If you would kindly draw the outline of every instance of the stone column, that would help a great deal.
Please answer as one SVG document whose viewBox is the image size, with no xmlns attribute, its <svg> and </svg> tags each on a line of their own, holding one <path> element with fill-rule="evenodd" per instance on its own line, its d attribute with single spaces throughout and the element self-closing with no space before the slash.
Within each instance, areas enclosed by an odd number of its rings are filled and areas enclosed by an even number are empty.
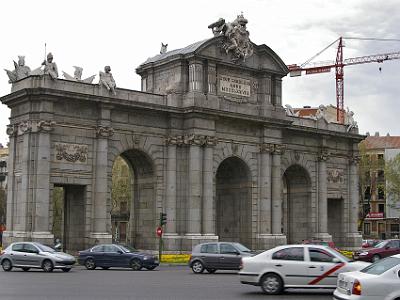
<svg viewBox="0 0 400 300">
<path fill-rule="evenodd" d="M 176 199 L 177 193 L 176 189 L 177 175 L 177 163 L 176 159 L 177 151 L 177 141 L 176 137 L 168 137 L 167 140 L 167 153 L 166 176 L 166 210 L 165 210 L 167 214 L 166 235 L 177 235 L 176 230 Z"/>
<path fill-rule="evenodd" d="M 194 60 L 189 63 L 189 91 L 192 92 L 196 91 L 197 92 L 203 92 L 204 73 L 203 66 L 203 62 Z"/>
<path fill-rule="evenodd" d="M 349 209 L 348 213 L 349 219 L 349 223 L 347 237 L 348 239 L 347 244 L 350 249 L 356 249 L 361 242 L 362 237 L 358 230 L 358 225 L 359 199 L 359 195 L 358 184 L 359 186 L 358 167 L 359 157 L 355 155 L 349 159 L 349 170 L 348 174 L 349 178 L 348 183 L 348 193 L 349 201 L 348 199 L 349 206 L 348 204 Z"/>
<path fill-rule="evenodd" d="M 217 80 L 216 68 L 216 64 L 211 62 L 208 63 L 207 74 L 207 92 L 214 95 L 216 94 Z"/>
<path fill-rule="evenodd" d="M 215 208 L 213 186 L 213 148 L 216 143 L 216 139 L 213 137 L 207 137 L 205 144 L 204 152 L 203 167 L 203 196 L 202 219 L 202 231 L 203 235 L 215 236 Z"/>
<path fill-rule="evenodd" d="M 51 147 L 51 135 L 50 133 L 55 125 L 55 121 L 45 120 L 39 120 L 41 121 L 36 121 L 32 130 L 37 133 L 36 136 L 37 139 L 36 144 L 36 155 L 35 159 L 37 162 L 34 188 L 34 196 L 35 214 L 33 217 L 33 224 L 34 222 L 32 237 L 34 240 L 45 243 L 53 243 L 54 239 L 54 235 L 50 231 L 49 217 L 50 199 L 51 199 L 50 192 L 50 177 L 51 155 L 50 151 Z"/>
<path fill-rule="evenodd" d="M 284 150 L 282 145 L 275 145 L 274 151 L 272 155 L 272 234 L 283 234 L 281 229 L 282 225 L 282 185 L 281 162 L 281 156 Z"/>
<path fill-rule="evenodd" d="M 95 166 L 94 164 L 95 174 L 94 198 L 92 200 L 94 212 L 92 222 L 92 231 L 90 236 L 93 242 L 104 243 L 108 243 L 112 241 L 111 226 L 111 221 L 109 212 L 107 211 L 108 189 L 108 139 L 112 136 L 114 132 L 113 128 L 104 124 L 109 124 L 109 122 L 102 120 L 96 128 L 97 140 Z M 102 117 L 105 114 L 109 116 L 111 110 L 109 109 L 102 108 Z"/>
<path fill-rule="evenodd" d="M 274 144 L 261 144 L 260 147 L 260 194 L 259 227 L 259 234 L 271 234 L 271 220 L 272 216 L 271 211 L 271 154 L 274 150 Z"/>
<path fill-rule="evenodd" d="M 188 175 L 189 183 L 189 196 L 187 220 L 187 234 L 194 235 L 192 234 L 199 235 L 201 231 L 201 195 L 202 187 L 201 189 L 202 177 L 201 163 L 202 159 L 202 149 L 196 144 L 192 143 L 189 147 L 189 177 Z"/>
<path fill-rule="evenodd" d="M 327 209 L 328 211 L 327 194 L 327 168 L 326 163 L 328 159 L 329 155 L 326 151 L 322 151 L 318 158 L 318 224 L 319 224 L 317 236 L 321 239 L 326 240 L 331 240 L 331 236 L 328 233 L 328 226 L 327 228 L 328 220 L 328 214 Z"/>
</svg>

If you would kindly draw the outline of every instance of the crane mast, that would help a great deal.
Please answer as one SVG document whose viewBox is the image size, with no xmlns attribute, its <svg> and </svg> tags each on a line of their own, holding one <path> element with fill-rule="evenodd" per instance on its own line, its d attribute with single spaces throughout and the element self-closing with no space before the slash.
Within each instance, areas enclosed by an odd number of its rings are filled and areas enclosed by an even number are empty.
<svg viewBox="0 0 400 300">
<path fill-rule="evenodd" d="M 400 41 L 400 40 L 390 39 L 380 39 L 358 38 L 345 38 L 341 37 L 335 41 L 301 65 L 293 64 L 287 66 L 291 77 L 301 76 L 304 70 L 306 75 L 330 72 L 332 68 L 335 68 L 336 94 L 337 116 L 337 122 L 343 125 L 344 121 L 344 68 L 345 66 L 362 64 L 375 62 L 380 63 L 389 60 L 400 59 L 400 51 L 391 53 L 379 54 L 343 59 L 343 39 L 377 40 L 384 41 Z M 328 61 L 311 63 L 312 60 L 335 43 L 338 42 L 338 47 L 335 61 Z"/>
</svg>

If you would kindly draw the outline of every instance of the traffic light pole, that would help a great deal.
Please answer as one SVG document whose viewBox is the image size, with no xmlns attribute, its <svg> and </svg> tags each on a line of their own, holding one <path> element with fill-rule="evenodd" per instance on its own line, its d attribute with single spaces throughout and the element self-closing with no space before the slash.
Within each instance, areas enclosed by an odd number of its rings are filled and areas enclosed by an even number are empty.
<svg viewBox="0 0 400 300">
<path fill-rule="evenodd" d="M 163 242 L 162 238 L 163 232 L 163 226 L 166 224 L 167 220 L 167 215 L 166 213 L 160 212 L 159 225 L 159 226 L 157 230 L 157 234 L 159 237 L 159 262 L 161 263 L 163 247 Z"/>
</svg>

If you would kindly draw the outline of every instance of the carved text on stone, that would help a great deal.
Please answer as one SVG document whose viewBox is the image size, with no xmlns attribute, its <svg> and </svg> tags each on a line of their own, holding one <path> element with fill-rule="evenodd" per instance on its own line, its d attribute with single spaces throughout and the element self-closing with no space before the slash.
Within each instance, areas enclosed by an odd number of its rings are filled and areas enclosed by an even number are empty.
<svg viewBox="0 0 400 300">
<path fill-rule="evenodd" d="M 220 75 L 219 78 L 219 84 L 220 92 L 222 92 L 237 95 L 239 96 L 250 97 L 251 93 L 250 92 L 251 87 L 250 82 L 250 80 L 224 75 Z"/>
</svg>

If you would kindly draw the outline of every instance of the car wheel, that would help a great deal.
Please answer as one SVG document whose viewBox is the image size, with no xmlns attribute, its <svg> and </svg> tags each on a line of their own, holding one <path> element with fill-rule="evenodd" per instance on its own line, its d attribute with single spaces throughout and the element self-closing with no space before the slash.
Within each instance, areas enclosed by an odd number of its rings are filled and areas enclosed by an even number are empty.
<svg viewBox="0 0 400 300">
<path fill-rule="evenodd" d="M 62 271 L 64 272 L 68 272 L 72 269 L 70 268 L 62 268 Z"/>
<path fill-rule="evenodd" d="M 197 274 L 203 273 L 204 269 L 204 266 L 202 262 L 198 261 L 195 261 L 193 262 L 191 267 L 193 272 Z"/>
<path fill-rule="evenodd" d="M 212 269 L 208 268 L 207 269 L 206 268 L 207 272 L 211 274 L 216 272 L 216 269 Z"/>
<path fill-rule="evenodd" d="M 283 282 L 281 278 L 281 277 L 276 274 L 272 273 L 270 273 L 263 276 L 260 281 L 260 286 L 264 293 L 269 294 L 275 295 L 281 293 L 283 289 Z"/>
<path fill-rule="evenodd" d="M 100 267 L 104 270 L 107 270 L 111 267 Z"/>
<path fill-rule="evenodd" d="M 85 262 L 85 264 L 84 264 L 87 269 L 90 270 L 94 270 L 96 267 L 95 261 L 91 258 L 88 258 Z"/>
<path fill-rule="evenodd" d="M 2 263 L 2 266 L 3 270 L 7 272 L 12 270 L 13 266 L 12 268 L 12 264 L 10 260 L 8 259 L 4 259 Z"/>
<path fill-rule="evenodd" d="M 46 259 L 47 260 L 43 261 L 42 266 L 42 270 L 43 268 L 44 272 L 52 272 L 54 267 L 52 262 L 50 260 Z"/>
<path fill-rule="evenodd" d="M 379 255 L 375 254 L 374 256 L 373 254 L 372 261 L 373 262 L 375 262 L 381 259 L 381 257 Z"/>
<path fill-rule="evenodd" d="M 153 270 L 157 267 L 156 266 L 152 266 L 150 267 L 146 267 L 147 270 Z"/>
<path fill-rule="evenodd" d="M 131 270 L 138 271 L 142 269 L 142 264 L 140 260 L 138 259 L 133 259 L 130 264 L 130 267 L 133 269 Z"/>
<path fill-rule="evenodd" d="M 23 267 L 22 270 L 26 272 L 30 270 L 30 268 L 28 267 Z"/>
</svg>

